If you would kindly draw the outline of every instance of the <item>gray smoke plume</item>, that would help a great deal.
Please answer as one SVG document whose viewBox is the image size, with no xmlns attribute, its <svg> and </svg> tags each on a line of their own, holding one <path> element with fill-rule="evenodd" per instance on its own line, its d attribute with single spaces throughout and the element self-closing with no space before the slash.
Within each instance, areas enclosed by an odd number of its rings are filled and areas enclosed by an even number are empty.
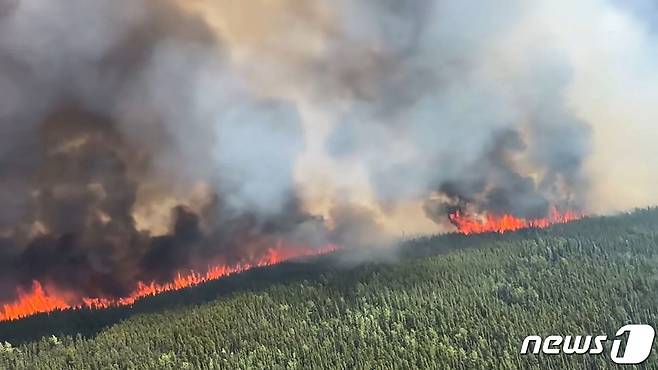
<svg viewBox="0 0 658 370">
<path fill-rule="evenodd" d="M 387 203 L 439 194 L 447 196 L 452 202 L 472 204 L 479 210 L 531 218 L 545 217 L 552 205 L 567 209 L 582 209 L 581 194 L 587 184 L 582 174 L 583 162 L 589 150 L 589 127 L 569 109 L 564 93 L 569 74 L 568 67 L 561 58 L 547 58 L 545 49 L 530 50 L 524 57 L 530 61 L 515 76 L 496 75 L 507 60 L 489 47 L 498 43 L 520 16 L 519 3 L 502 13 L 492 1 L 466 2 L 387 1 L 374 4 L 358 2 L 351 14 L 374 14 L 353 28 L 347 28 L 336 43 L 336 58 L 329 58 L 336 81 L 350 81 L 339 86 L 349 91 L 356 103 L 343 116 L 328 140 L 330 153 L 340 158 L 366 158 L 365 164 L 378 198 Z M 440 210 L 446 207 L 425 207 L 426 210 Z M 523 165 L 531 168 L 533 172 L 522 169 Z"/>
<path fill-rule="evenodd" d="M 447 215 L 459 209 L 477 213 L 506 213 L 525 218 L 542 218 L 551 210 L 605 211 L 654 202 L 658 170 L 646 159 L 655 157 L 656 82 L 658 41 L 650 4 L 644 1 L 588 0 L 576 3 L 567 0 L 509 1 L 504 6 L 492 0 L 443 1 L 406 0 L 312 2 L 297 0 L 235 2 L 226 0 L 46 0 L 0 0 L 0 289 L 0 302 L 13 298 L 16 287 L 29 287 L 34 279 L 86 296 L 122 296 L 133 290 L 138 281 L 164 281 L 187 269 L 203 270 L 211 262 L 235 262 L 259 257 L 278 242 L 315 247 L 329 243 L 356 248 L 388 244 L 401 234 L 452 230 Z M 627 181 L 633 181 L 633 189 L 622 193 Z"/>
<path fill-rule="evenodd" d="M 294 159 L 303 148 L 303 134 L 295 107 L 285 101 L 256 97 L 229 69 L 227 51 L 202 20 L 169 1 L 41 1 L 3 2 L 0 24 L 0 128 L 0 185 L 1 277 L 3 295 L 15 295 L 16 286 L 30 287 L 33 279 L 89 296 L 121 296 L 131 293 L 138 281 L 167 281 L 182 269 L 207 267 L 209 261 L 236 262 L 262 254 L 280 239 L 307 244 L 296 230 L 298 225 L 321 223 L 303 210 L 295 196 L 292 175 Z M 163 201 L 168 222 L 163 233 L 140 227 L 135 215 L 139 208 L 156 206 Z M 189 191 L 198 180 L 210 185 L 203 202 L 194 209 L 179 194 Z"/>
</svg>

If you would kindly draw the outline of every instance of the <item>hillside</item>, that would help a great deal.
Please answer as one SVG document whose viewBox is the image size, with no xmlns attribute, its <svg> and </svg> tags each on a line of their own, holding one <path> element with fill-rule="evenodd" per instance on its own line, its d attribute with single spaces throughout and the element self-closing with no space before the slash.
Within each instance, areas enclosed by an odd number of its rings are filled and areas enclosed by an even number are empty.
<svg viewBox="0 0 658 370">
<path fill-rule="evenodd" d="M 613 217 L 591 218 L 542 230 L 528 230 L 502 235 L 446 235 L 409 241 L 398 247 L 395 259 L 385 258 L 375 262 L 348 264 L 349 251 L 305 262 L 290 263 L 252 271 L 195 288 L 147 299 L 132 307 L 100 311 L 63 312 L 0 325 L 0 340 L 14 343 L 0 347 L 0 369 L 216 369 L 290 369 L 509 368 L 614 368 L 606 356 L 518 355 L 520 345 L 526 335 L 612 335 L 625 323 L 646 323 L 658 328 L 658 208 Z M 658 369 L 656 349 L 643 367 Z"/>
</svg>

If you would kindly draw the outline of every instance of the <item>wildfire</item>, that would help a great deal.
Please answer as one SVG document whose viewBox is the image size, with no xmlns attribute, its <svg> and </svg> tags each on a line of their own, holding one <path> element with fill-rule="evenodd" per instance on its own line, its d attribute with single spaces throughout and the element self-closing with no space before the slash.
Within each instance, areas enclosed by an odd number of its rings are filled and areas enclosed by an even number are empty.
<svg viewBox="0 0 658 370">
<path fill-rule="evenodd" d="M 34 281 L 31 291 L 18 290 L 18 299 L 14 302 L 0 306 L 0 321 L 12 321 L 43 313 L 72 309 L 99 309 L 131 305 L 142 298 L 194 286 L 254 268 L 274 265 L 292 259 L 320 255 L 335 251 L 337 247 L 330 245 L 320 248 L 296 248 L 279 246 L 271 248 L 263 255 L 249 262 L 245 262 L 233 265 L 218 265 L 210 267 L 207 272 L 201 274 L 191 270 L 186 273 L 179 273 L 173 281 L 161 284 L 153 282 L 147 283 L 140 282 L 132 294 L 123 298 L 113 298 L 91 297 L 81 298 L 59 293 L 54 289 L 49 289 L 40 282 Z"/>
<path fill-rule="evenodd" d="M 529 220 L 520 218 L 507 214 L 501 215 L 487 214 L 481 217 L 476 217 L 457 211 L 449 215 L 449 219 L 457 228 L 459 232 L 466 235 L 493 232 L 498 233 L 502 233 L 529 228 L 545 228 L 555 224 L 566 223 L 580 219 L 583 216 L 575 212 L 569 211 L 563 213 L 559 212 L 556 208 L 552 208 L 550 214 L 545 218 Z"/>
</svg>

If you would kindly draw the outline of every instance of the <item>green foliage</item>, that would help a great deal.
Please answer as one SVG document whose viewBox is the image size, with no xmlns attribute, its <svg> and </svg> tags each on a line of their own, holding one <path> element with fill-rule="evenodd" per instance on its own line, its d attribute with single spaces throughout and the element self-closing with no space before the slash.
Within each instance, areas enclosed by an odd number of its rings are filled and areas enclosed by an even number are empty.
<svg viewBox="0 0 658 370">
<path fill-rule="evenodd" d="M 316 278 L 291 281 L 269 281 L 267 288 L 242 291 L 200 305 L 181 305 L 152 313 L 142 313 L 124 320 L 93 335 L 79 336 L 48 336 L 13 347 L 10 343 L 0 344 L 0 368 L 17 369 L 404 369 L 421 368 L 444 369 L 589 368 L 606 369 L 615 367 L 605 356 L 576 356 L 518 355 L 524 336 L 558 334 L 568 335 L 605 334 L 611 337 L 618 328 L 628 322 L 658 325 L 658 210 L 651 209 L 615 217 L 590 219 L 545 230 L 534 230 L 504 235 L 459 236 L 455 235 L 439 236 L 411 241 L 401 247 L 399 260 L 394 263 L 373 263 L 347 268 L 337 266 L 316 272 Z M 654 351 L 644 367 L 657 369 L 658 357 Z"/>
</svg>

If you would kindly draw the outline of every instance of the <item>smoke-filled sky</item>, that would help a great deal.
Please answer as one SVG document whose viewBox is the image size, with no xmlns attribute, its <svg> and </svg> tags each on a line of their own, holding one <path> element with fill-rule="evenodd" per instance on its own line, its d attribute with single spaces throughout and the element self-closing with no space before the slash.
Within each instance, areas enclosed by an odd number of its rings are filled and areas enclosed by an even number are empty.
<svg viewBox="0 0 658 370">
<path fill-rule="evenodd" d="M 658 203 L 658 104 L 658 13 L 652 1 L 586 0 L 435 1 L 421 0 L 348 1 L 268 0 L 0 0 L 0 274 L 0 291 L 38 279 L 93 295 L 124 295 L 139 280 L 167 279 L 180 269 L 197 267 L 213 259 L 236 260 L 258 253 L 276 241 L 314 246 L 333 243 L 351 247 L 384 243 L 402 235 L 451 230 L 446 214 L 456 209 L 540 218 L 553 207 L 600 214 Z"/>
<path fill-rule="evenodd" d="M 460 196 L 477 199 L 484 207 L 525 214 L 541 213 L 546 201 L 601 214 L 657 202 L 658 160 L 655 98 L 658 43 L 656 5 L 646 0 L 508 1 L 504 7 L 493 1 L 341 1 L 329 2 L 285 1 L 240 2 L 194 1 L 194 8 L 224 40 L 238 69 L 244 72 L 261 93 L 292 101 L 303 118 L 307 148 L 297 161 L 296 178 L 312 208 L 326 214 L 337 200 L 365 204 L 393 229 L 407 227 L 434 227 L 419 210 L 443 188 L 456 189 Z"/>
</svg>

